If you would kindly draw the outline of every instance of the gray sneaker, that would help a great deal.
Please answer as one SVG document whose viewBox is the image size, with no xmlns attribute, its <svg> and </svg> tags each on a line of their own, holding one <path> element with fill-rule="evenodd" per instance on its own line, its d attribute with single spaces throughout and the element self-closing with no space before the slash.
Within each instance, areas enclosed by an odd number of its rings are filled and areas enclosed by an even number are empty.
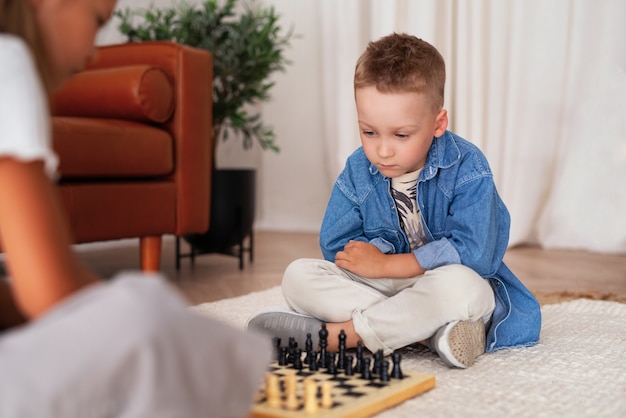
<svg viewBox="0 0 626 418">
<path fill-rule="evenodd" d="M 323 323 L 319 319 L 282 308 L 276 308 L 275 310 L 265 311 L 254 316 L 249 319 L 246 324 L 246 328 L 256 330 L 281 339 L 281 345 L 286 346 L 290 337 L 294 337 L 300 349 L 305 350 L 307 334 L 311 333 L 312 346 L 314 350 L 318 350 L 319 338 L 319 331 Z"/>
<path fill-rule="evenodd" d="M 463 320 L 465 321 L 453 321 L 442 327 L 429 339 L 428 344 L 439 356 L 444 363 L 451 367 L 466 368 L 472 365 L 477 357 L 485 352 L 485 345 L 486 335 L 484 321 L 480 319 L 476 321 Z"/>
</svg>

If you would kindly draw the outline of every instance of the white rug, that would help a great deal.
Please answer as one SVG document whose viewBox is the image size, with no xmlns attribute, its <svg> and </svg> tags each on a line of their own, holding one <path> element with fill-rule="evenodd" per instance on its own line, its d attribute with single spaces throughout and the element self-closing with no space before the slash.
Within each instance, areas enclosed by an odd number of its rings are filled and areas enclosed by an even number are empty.
<svg viewBox="0 0 626 418">
<path fill-rule="evenodd" d="M 579 299 L 573 301 L 544 306 L 541 342 L 533 347 L 498 351 L 481 356 L 473 367 L 465 370 L 451 369 L 443 365 L 436 356 L 423 347 L 403 349 L 403 369 L 427 372 L 436 375 L 436 388 L 377 416 L 382 418 L 423 416 L 432 417 L 626 417 L 626 305 L 614 302 Z M 286 306 L 279 287 L 217 302 L 199 305 L 192 308 L 198 312 L 215 317 L 242 329 L 250 315 L 269 306 Z"/>
</svg>

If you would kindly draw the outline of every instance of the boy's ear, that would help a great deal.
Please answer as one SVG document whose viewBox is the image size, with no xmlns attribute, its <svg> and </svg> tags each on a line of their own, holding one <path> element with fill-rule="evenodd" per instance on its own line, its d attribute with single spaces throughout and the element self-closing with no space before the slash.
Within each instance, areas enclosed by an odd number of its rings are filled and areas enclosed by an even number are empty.
<svg viewBox="0 0 626 418">
<path fill-rule="evenodd" d="M 435 126 L 434 137 L 440 137 L 447 129 L 448 125 L 448 121 L 447 110 L 443 109 L 436 115 Z"/>
</svg>

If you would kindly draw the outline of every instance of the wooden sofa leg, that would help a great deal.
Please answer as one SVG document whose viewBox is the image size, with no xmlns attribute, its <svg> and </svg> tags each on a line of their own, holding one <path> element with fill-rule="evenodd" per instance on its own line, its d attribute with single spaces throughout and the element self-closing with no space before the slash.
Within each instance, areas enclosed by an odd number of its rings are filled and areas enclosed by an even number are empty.
<svg viewBox="0 0 626 418">
<path fill-rule="evenodd" d="M 140 248 L 141 270 L 144 272 L 156 272 L 160 271 L 161 251 L 161 246 L 162 240 L 161 236 L 145 236 L 140 238 Z"/>
</svg>

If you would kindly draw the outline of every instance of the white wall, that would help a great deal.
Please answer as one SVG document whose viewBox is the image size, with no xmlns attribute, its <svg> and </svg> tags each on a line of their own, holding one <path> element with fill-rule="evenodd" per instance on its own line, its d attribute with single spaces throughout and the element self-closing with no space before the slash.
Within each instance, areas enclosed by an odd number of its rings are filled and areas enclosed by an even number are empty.
<svg viewBox="0 0 626 418">
<path fill-rule="evenodd" d="M 292 25 L 299 38 L 294 40 L 287 56 L 292 62 L 285 73 L 277 74 L 274 78 L 276 84 L 273 93 L 273 100 L 263 106 L 264 120 L 274 126 L 281 149 L 278 155 L 266 152 L 262 154 L 259 206 L 257 227 L 262 229 L 318 231 L 334 179 L 329 179 L 324 164 L 322 114 L 323 109 L 320 73 L 321 67 L 320 47 L 318 38 L 307 35 L 315 32 L 314 27 L 317 23 L 315 0 L 266 0 L 284 17 L 285 27 Z"/>
<path fill-rule="evenodd" d="M 320 61 L 318 40 L 306 34 L 314 32 L 316 8 L 313 0 L 264 0 L 265 5 L 273 5 L 281 16 L 280 25 L 286 30 L 292 26 L 299 37 L 292 41 L 292 46 L 286 52 L 286 58 L 293 62 L 287 68 L 285 73 L 278 73 L 273 76 L 275 83 L 271 101 L 259 106 L 264 122 L 274 127 L 277 138 L 277 143 L 281 149 L 280 153 L 265 152 L 256 147 L 244 153 L 240 144 L 231 140 L 221 144 L 218 151 L 218 167 L 257 167 L 257 213 L 255 228 L 261 230 L 318 231 L 333 181 L 328 178 L 323 167 L 321 86 L 319 80 Z M 103 45 L 125 41 L 124 37 L 117 31 L 118 19 L 112 19 L 99 35 L 98 44 Z M 146 7 L 151 4 L 161 7 L 170 7 L 172 0 L 119 0 L 117 9 Z"/>
</svg>

